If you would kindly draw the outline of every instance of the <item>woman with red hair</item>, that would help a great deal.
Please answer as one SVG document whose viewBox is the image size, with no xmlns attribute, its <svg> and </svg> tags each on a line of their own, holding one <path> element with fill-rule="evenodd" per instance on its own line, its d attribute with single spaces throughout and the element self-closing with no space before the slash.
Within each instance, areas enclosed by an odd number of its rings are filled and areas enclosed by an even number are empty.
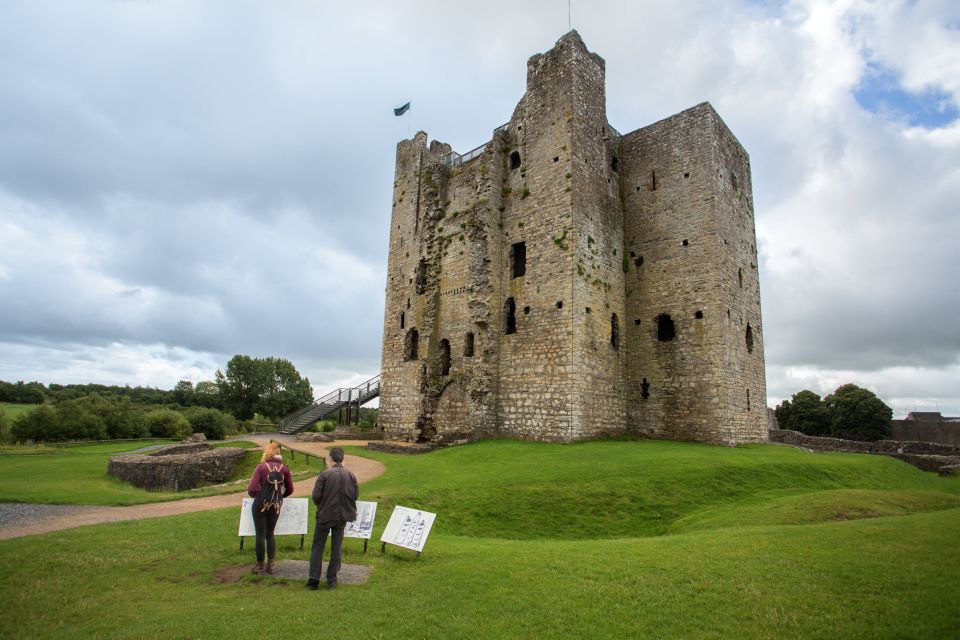
<svg viewBox="0 0 960 640">
<path fill-rule="evenodd" d="M 276 553 L 276 545 L 274 532 L 281 510 L 283 498 L 291 495 L 294 490 L 291 472 L 283 462 L 279 443 L 271 441 L 265 448 L 261 461 L 255 469 L 247 489 L 248 495 L 254 499 L 251 509 L 256 533 L 256 550 L 257 562 L 253 573 L 273 573 L 273 565 Z M 264 569 L 264 558 L 265 554 L 268 559 Z"/>
</svg>

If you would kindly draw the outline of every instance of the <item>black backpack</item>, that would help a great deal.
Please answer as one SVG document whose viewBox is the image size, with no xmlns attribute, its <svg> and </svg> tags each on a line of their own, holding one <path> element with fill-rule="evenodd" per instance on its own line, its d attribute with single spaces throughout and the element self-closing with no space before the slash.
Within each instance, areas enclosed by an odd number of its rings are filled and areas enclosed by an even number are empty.
<svg viewBox="0 0 960 640">
<path fill-rule="evenodd" d="M 257 500 L 260 504 L 260 511 L 265 512 L 271 510 L 275 511 L 278 516 L 282 507 L 283 497 L 284 478 L 282 471 L 282 466 L 272 466 L 267 464 L 268 472 L 267 480 L 262 485 Z"/>
</svg>

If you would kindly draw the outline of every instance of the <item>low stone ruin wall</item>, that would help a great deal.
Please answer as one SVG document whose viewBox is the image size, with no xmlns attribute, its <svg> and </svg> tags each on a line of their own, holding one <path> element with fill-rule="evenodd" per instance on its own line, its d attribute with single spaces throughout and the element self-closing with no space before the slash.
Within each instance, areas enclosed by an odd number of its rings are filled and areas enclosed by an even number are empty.
<svg viewBox="0 0 960 640">
<path fill-rule="evenodd" d="M 305 432 L 303 433 L 298 433 L 295 438 L 297 442 L 326 442 L 324 443 L 334 442 L 335 438 L 332 432 Z"/>
<path fill-rule="evenodd" d="M 467 439 L 459 439 L 439 442 L 408 444 L 402 444 L 391 442 L 371 442 L 364 447 L 365 449 L 398 454 L 411 455 L 431 452 L 438 449 L 451 447 L 466 444 L 471 441 Z"/>
<path fill-rule="evenodd" d="M 161 447 L 149 452 L 153 456 L 162 456 L 184 454 L 197 453 L 209 450 L 209 446 L 206 442 L 200 443 L 192 443 L 182 442 Z"/>
<path fill-rule="evenodd" d="M 121 454 L 110 458 L 107 470 L 108 474 L 147 490 L 185 491 L 202 485 L 222 483 L 228 479 L 245 455 L 246 450 L 238 447 L 225 447 L 211 450 L 205 440 L 201 441 L 185 442 L 160 448 L 148 454 Z"/>
<path fill-rule="evenodd" d="M 379 430 L 372 430 L 368 431 L 358 430 L 337 430 L 330 432 L 306 432 L 297 434 L 296 440 L 300 442 L 332 442 L 336 440 L 362 440 L 375 441 L 384 439 L 384 433 Z"/>
<path fill-rule="evenodd" d="M 869 442 L 856 441 L 833 438 L 810 436 L 793 430 L 770 430 L 769 435 L 770 442 L 776 442 L 817 451 L 879 454 L 894 457 L 926 471 L 937 471 L 944 475 L 954 474 L 960 462 L 960 449 L 952 446 L 937 443 L 884 440 Z"/>
</svg>

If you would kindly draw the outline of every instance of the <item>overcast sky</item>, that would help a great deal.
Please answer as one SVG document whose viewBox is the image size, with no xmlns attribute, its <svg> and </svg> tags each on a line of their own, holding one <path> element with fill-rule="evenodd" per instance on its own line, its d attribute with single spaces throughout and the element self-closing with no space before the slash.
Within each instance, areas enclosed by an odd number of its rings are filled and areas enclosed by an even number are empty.
<svg viewBox="0 0 960 640">
<path fill-rule="evenodd" d="M 81 0 L 0 0 L 0 379 L 53 383 L 99 382 L 172 388 L 178 380 L 210 380 L 234 353 L 288 358 L 319 392 L 364 380 L 379 372 L 388 232 L 395 144 L 420 129 L 464 152 L 488 140 L 523 95 L 527 57 L 550 48 L 568 28 L 567 2 L 560 0 L 417 1 Z M 751 155 L 759 248 L 769 406 L 806 387 L 824 395 L 847 381 L 872 389 L 901 416 L 912 409 L 960 413 L 960 2 L 944 1 L 653 2 L 573 0 L 571 20 L 589 48 L 606 59 L 608 118 L 619 131 L 626 133 L 709 99 Z M 410 115 L 396 118 L 391 109 L 412 100 Z"/>
</svg>

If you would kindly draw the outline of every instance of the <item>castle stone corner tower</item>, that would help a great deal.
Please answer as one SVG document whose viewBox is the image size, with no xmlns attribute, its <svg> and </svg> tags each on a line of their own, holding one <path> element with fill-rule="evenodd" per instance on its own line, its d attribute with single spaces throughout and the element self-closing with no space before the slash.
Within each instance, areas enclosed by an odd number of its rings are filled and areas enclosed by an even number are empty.
<svg viewBox="0 0 960 640">
<path fill-rule="evenodd" d="M 383 339 L 380 423 L 390 438 L 420 441 L 505 437 L 565 442 L 621 433 L 732 445 L 766 440 L 766 389 L 749 157 L 711 106 L 704 103 L 623 136 L 606 123 L 605 63 L 571 30 L 549 51 L 528 59 L 526 91 L 508 123 L 496 129 L 489 143 L 463 155 L 421 133 L 397 145 Z"/>
</svg>

